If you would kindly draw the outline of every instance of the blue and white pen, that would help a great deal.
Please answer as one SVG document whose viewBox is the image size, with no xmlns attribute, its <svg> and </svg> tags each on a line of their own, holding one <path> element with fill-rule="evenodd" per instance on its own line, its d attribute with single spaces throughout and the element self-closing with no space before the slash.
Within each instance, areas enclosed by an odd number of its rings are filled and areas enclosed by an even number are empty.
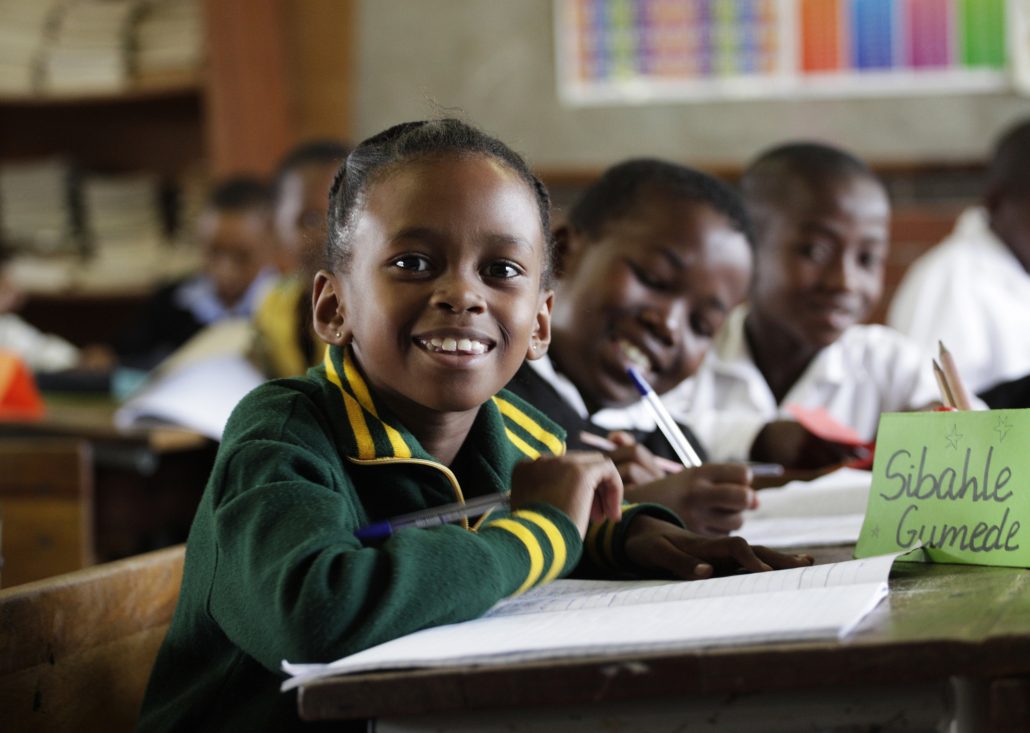
<svg viewBox="0 0 1030 733">
<path fill-rule="evenodd" d="M 677 456 L 686 467 L 696 467 L 702 465 L 700 457 L 681 430 L 651 386 L 634 367 L 628 367 L 627 373 L 643 398 L 644 403 L 650 410 L 659 428 L 672 447 Z"/>
<path fill-rule="evenodd" d="M 446 524 L 471 516 L 477 516 L 508 502 L 510 496 L 505 493 L 495 493 L 473 498 L 465 502 L 442 505 L 372 523 L 354 531 L 355 536 L 362 541 L 385 539 L 400 529 L 408 527 L 428 527 Z"/>
</svg>

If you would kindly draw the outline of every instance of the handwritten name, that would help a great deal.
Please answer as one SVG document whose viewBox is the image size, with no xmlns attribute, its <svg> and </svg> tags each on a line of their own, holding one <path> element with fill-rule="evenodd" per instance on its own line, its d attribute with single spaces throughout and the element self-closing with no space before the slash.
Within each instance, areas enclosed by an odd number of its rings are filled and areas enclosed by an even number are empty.
<svg viewBox="0 0 1030 733">
<path fill-rule="evenodd" d="M 980 475 L 974 475 L 970 470 L 972 449 L 966 449 L 961 475 L 950 465 L 936 474 L 926 470 L 927 447 L 922 447 L 917 471 L 912 459 L 912 453 L 905 449 L 897 450 L 890 456 L 884 474 L 886 479 L 897 482 L 896 490 L 891 493 L 879 492 L 884 499 L 892 501 L 905 497 L 918 500 L 935 499 L 955 501 L 969 497 L 974 501 L 984 501 L 1005 502 L 1013 495 L 1011 490 L 1003 494 L 1002 491 L 1012 478 L 1012 470 L 1005 465 L 992 478 L 991 472 L 994 447 L 989 448 Z"/>
</svg>

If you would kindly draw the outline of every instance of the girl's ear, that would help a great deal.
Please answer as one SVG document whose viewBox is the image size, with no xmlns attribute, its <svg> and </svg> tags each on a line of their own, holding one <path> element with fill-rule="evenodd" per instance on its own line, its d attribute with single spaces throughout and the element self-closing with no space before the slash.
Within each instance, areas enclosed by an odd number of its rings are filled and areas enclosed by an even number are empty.
<svg viewBox="0 0 1030 733">
<path fill-rule="evenodd" d="M 342 346 L 349 342 L 351 337 L 346 324 L 341 286 L 337 274 L 321 269 L 315 276 L 313 284 L 312 306 L 314 329 L 321 339 L 328 344 Z"/>
<path fill-rule="evenodd" d="M 527 359 L 534 360 L 543 357 L 547 352 L 551 338 L 551 314 L 554 298 L 552 290 L 542 291 L 534 328 L 530 338 L 527 353 Z"/>
</svg>

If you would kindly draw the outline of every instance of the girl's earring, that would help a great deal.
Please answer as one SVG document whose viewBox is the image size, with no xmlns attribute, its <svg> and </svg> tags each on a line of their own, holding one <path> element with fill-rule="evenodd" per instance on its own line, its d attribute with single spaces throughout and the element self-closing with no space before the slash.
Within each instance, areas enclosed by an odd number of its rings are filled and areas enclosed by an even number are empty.
<svg viewBox="0 0 1030 733">
<path fill-rule="evenodd" d="M 337 330 L 335 333 L 335 337 L 338 339 L 341 338 L 341 331 Z"/>
</svg>

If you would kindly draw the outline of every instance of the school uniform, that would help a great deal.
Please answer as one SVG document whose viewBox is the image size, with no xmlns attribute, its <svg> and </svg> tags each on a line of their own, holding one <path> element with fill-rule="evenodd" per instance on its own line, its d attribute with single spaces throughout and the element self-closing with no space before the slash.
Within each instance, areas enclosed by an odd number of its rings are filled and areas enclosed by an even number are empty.
<svg viewBox="0 0 1030 733">
<path fill-rule="evenodd" d="M 157 659 L 143 705 L 141 731 L 308 730 L 296 716 L 296 695 L 279 693 L 281 661 L 326 662 L 420 629 L 478 617 L 498 600 L 569 574 L 579 561 L 584 547 L 570 518 L 544 503 L 517 510 L 495 510 L 473 531 L 457 525 L 401 530 L 377 546 L 364 546 L 353 536 L 356 529 L 373 521 L 510 488 L 511 473 L 517 462 L 564 451 L 561 428 L 512 394 L 502 391 L 482 407 L 464 445 L 450 468 L 437 462 L 372 393 L 349 353 L 335 347 L 327 349 L 324 364 L 303 377 L 266 383 L 246 396 L 232 415 L 188 539 L 182 588 L 173 621 Z M 592 529 L 586 549 L 596 567 L 630 569 L 622 549 L 626 520 Z M 675 522 L 667 509 L 641 505 L 625 511 L 627 520 L 640 510 Z"/>
<path fill-rule="evenodd" d="M 971 391 L 981 393 L 996 385 L 1030 375 L 1030 339 L 1026 336 L 1030 323 L 1030 275 L 1009 249 L 990 229 L 988 214 L 983 208 L 971 208 L 962 213 L 953 232 L 943 241 L 919 258 L 909 267 L 894 296 L 887 318 L 888 324 L 910 337 L 928 355 L 937 355 L 938 339 L 943 341 L 954 357 L 959 372 Z"/>
<path fill-rule="evenodd" d="M 579 450 L 597 450 L 594 446 L 582 442 L 579 436 L 584 431 L 604 436 L 614 431 L 626 431 L 654 454 L 677 461 L 676 453 L 659 429 L 651 413 L 642 401 L 624 407 L 604 409 L 591 413 L 578 389 L 572 381 L 556 370 L 548 356 L 526 361 L 506 388 L 536 407 L 561 426 L 567 434 L 568 448 Z M 686 425 L 681 424 L 680 428 L 704 461 L 705 454 L 697 438 Z"/>
<path fill-rule="evenodd" d="M 836 420 L 854 428 L 866 441 L 874 438 L 881 413 L 922 408 L 939 399 L 929 361 L 902 335 L 881 325 L 856 325 L 846 330 L 838 340 L 821 350 L 779 405 L 754 362 L 743 330 L 749 307 L 743 304 L 732 311 L 720 330 L 697 374 L 662 397 L 672 416 L 689 422 L 714 460 L 747 460 L 755 437 L 767 422 L 791 418 L 785 406 L 824 407 Z"/>
<path fill-rule="evenodd" d="M 318 363 L 324 350 L 313 329 L 310 283 L 293 274 L 279 279 L 268 291 L 257 308 L 253 318 L 255 334 L 254 344 L 255 360 L 267 377 L 273 378 L 302 375 L 310 367 Z"/>
<path fill-rule="evenodd" d="M 13 313 L 0 314 L 0 350 L 12 352 L 22 359 L 32 372 L 48 372 L 69 369 L 77 364 L 79 357 L 79 349 L 72 344 L 57 336 L 44 333 Z"/>
</svg>

